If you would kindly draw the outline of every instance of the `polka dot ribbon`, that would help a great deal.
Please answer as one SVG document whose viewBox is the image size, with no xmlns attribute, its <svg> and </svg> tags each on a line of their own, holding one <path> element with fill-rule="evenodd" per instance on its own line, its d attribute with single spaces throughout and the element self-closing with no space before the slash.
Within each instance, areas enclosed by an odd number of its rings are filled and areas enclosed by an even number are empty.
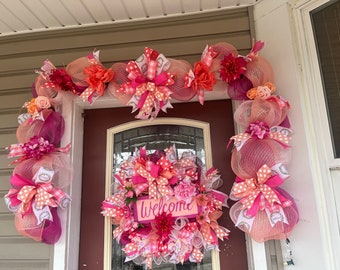
<svg viewBox="0 0 340 270">
<path fill-rule="evenodd" d="M 55 188 L 50 184 L 40 184 L 42 185 L 32 186 L 26 185 L 21 188 L 17 195 L 17 199 L 21 201 L 21 203 L 18 211 L 21 213 L 26 213 L 30 211 L 30 208 L 34 200 L 37 209 L 41 209 L 45 206 L 57 207 L 59 204 L 57 203 L 62 201 L 60 200 L 65 196 L 64 192 L 59 189 Z"/>
<path fill-rule="evenodd" d="M 232 193 L 237 197 L 242 199 L 242 203 L 244 208 L 249 209 L 253 206 L 256 198 L 262 195 L 270 205 L 273 205 L 275 202 L 281 204 L 281 203 L 277 195 L 273 189 L 276 185 L 277 186 L 283 182 L 281 178 L 277 175 L 273 176 L 276 178 L 271 177 L 272 173 L 271 169 L 265 164 L 258 170 L 257 175 L 257 179 L 255 178 L 246 179 L 242 182 L 238 183 L 235 183 L 232 189 Z"/>
<path fill-rule="evenodd" d="M 153 199 L 154 198 L 158 198 L 162 196 L 170 195 L 172 190 L 168 185 L 168 179 L 165 177 L 160 176 L 156 178 L 152 176 L 150 172 L 148 172 L 144 167 L 140 167 L 137 169 L 137 173 L 147 180 L 149 184 L 149 198 Z"/>
</svg>

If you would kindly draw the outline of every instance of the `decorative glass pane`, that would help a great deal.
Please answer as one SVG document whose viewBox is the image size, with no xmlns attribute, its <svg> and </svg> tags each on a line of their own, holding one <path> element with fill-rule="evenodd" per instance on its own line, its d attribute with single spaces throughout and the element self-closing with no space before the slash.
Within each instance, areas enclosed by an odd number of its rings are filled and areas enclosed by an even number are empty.
<svg viewBox="0 0 340 270">
<path fill-rule="evenodd" d="M 191 151 L 195 154 L 205 163 L 205 147 L 204 142 L 203 129 L 189 126 L 177 125 L 159 124 L 129 129 L 124 131 L 113 134 L 113 155 L 112 168 L 113 176 L 116 172 L 121 163 L 134 153 L 136 149 L 145 146 L 148 152 L 152 152 L 156 150 L 163 150 L 170 146 L 175 145 L 178 156 L 181 156 L 184 151 Z M 176 265 L 170 264 L 153 265 L 153 269 L 172 270 L 207 270 L 212 269 L 212 264 L 211 251 L 209 254 L 205 254 L 204 258 L 200 264 L 187 262 L 182 265 L 180 264 Z M 125 259 L 122 250 L 122 246 L 120 245 L 114 240 L 112 243 L 112 270 L 141 270 L 145 267 L 136 265 L 131 262 L 124 262 Z"/>
<path fill-rule="evenodd" d="M 151 152 L 158 149 L 162 150 L 170 146 L 175 145 L 179 156 L 184 152 L 190 150 L 194 152 L 204 163 L 205 160 L 203 130 L 199 128 L 186 126 L 172 125 L 150 125 L 152 126 L 147 126 L 130 129 L 122 132 L 114 134 L 114 149 L 113 162 L 114 166 L 118 166 L 125 160 L 134 153 L 135 150 L 146 145 L 146 149 Z"/>
<path fill-rule="evenodd" d="M 323 6 L 312 12 L 311 16 L 314 29 L 314 34 L 318 52 L 319 60 L 323 81 L 330 128 L 333 144 L 333 149 L 335 158 L 340 158 L 340 1 L 331 2 L 324 6 Z"/>
</svg>

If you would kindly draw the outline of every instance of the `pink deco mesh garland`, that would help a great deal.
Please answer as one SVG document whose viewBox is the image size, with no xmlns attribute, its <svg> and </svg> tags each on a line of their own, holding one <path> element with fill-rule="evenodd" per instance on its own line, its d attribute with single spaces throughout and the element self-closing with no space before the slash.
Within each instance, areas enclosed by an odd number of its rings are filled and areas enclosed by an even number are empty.
<svg viewBox="0 0 340 270">
<path fill-rule="evenodd" d="M 64 133 L 64 120 L 57 111 L 59 105 L 56 97 L 60 91 L 68 91 L 90 103 L 106 93 L 133 107 L 133 112 L 139 111 L 136 117 L 140 119 L 155 118 L 160 110 L 165 111 L 172 107 L 171 100 L 189 101 L 196 95 L 200 103 L 204 105 L 204 92 L 209 91 L 216 91 L 215 86 L 223 86 L 230 98 L 243 101 L 239 108 L 235 113 L 235 121 L 245 129 L 244 133 L 233 136 L 232 168 L 237 177 L 229 198 L 237 201 L 231 209 L 230 214 L 237 227 L 249 234 L 255 240 L 283 239 L 289 235 L 298 221 L 298 212 L 293 198 L 279 186 L 289 177 L 285 168 L 290 159 L 289 141 L 291 132 L 287 115 L 289 103 L 281 97 L 272 94 L 275 90 L 273 70 L 269 62 L 258 54 L 265 44 L 258 40 L 247 55 L 241 56 L 233 45 L 223 42 L 207 46 L 202 53 L 201 59 L 193 66 L 185 60 L 170 59 L 150 48 L 146 48 L 140 58 L 127 63 L 117 62 L 107 69 L 99 62 L 99 51 L 95 51 L 70 63 L 64 68 L 56 68 L 49 60 L 45 61 L 32 87 L 33 99 L 24 105 L 30 114 L 20 114 L 17 135 L 19 143 L 9 147 L 10 152 L 9 157 L 20 157 L 15 163 L 15 173 L 37 184 L 44 180 L 55 186 L 66 187 L 70 182 L 71 167 L 68 161 L 67 153 L 71 147 L 56 148 Z M 151 228 L 139 228 L 141 236 L 149 235 L 152 230 L 159 236 L 156 245 L 150 246 L 147 255 L 157 250 L 161 254 L 173 251 L 173 257 L 167 259 L 175 263 L 187 260 L 200 261 L 203 257 L 200 247 L 202 240 L 202 226 L 210 219 L 210 231 L 218 230 L 214 222 L 221 214 L 220 209 L 221 205 L 209 195 L 210 190 L 191 182 L 183 182 L 175 177 L 165 178 L 161 181 L 134 183 L 124 188 L 125 192 L 114 195 L 113 200 L 124 200 L 116 206 L 122 207 L 123 212 L 114 207 L 116 221 L 136 230 L 135 220 L 122 217 L 131 215 L 127 207 L 141 195 L 146 193 L 146 183 L 156 199 L 173 195 L 177 200 L 189 203 L 194 193 L 197 204 L 208 209 L 219 210 L 213 214 L 199 214 L 194 222 L 172 217 L 169 213 L 162 214 L 156 217 L 156 225 Z M 57 208 L 48 206 L 46 213 L 50 217 L 39 222 L 34 211 L 22 216 L 17 213 L 9 194 L 5 199 L 8 206 L 15 214 L 17 229 L 24 235 L 45 243 L 52 244 L 58 241 L 61 231 Z M 190 236 L 193 248 L 188 248 L 183 240 L 178 251 L 170 242 Z M 128 257 L 133 255 L 135 242 L 121 238 Z M 195 180 L 195 167 L 187 171 L 187 176 Z M 276 194 L 278 199 L 273 201 L 267 199 L 267 194 Z M 149 266 L 152 260 L 146 255 L 145 263 Z M 264 167 L 267 173 L 265 178 L 260 176 Z M 229 233 L 225 230 L 221 234 L 223 239 Z M 235 189 L 241 185 L 245 192 Z M 62 173 L 62 168 L 67 168 L 66 173 Z"/>
</svg>

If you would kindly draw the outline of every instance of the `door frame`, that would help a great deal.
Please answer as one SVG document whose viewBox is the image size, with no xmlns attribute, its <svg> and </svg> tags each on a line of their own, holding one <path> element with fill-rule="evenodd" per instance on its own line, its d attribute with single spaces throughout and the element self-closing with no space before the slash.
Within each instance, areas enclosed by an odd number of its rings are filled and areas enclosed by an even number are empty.
<svg viewBox="0 0 340 270">
<path fill-rule="evenodd" d="M 62 114 L 65 120 L 65 132 L 61 142 L 63 145 L 71 142 L 72 148 L 70 155 L 71 161 L 73 165 L 73 179 L 69 189 L 69 193 L 73 201 L 67 211 L 60 212 L 60 217 L 62 228 L 62 234 L 59 241 L 54 245 L 53 266 L 54 270 L 60 269 L 71 270 L 78 269 L 78 262 L 80 235 L 81 200 L 82 180 L 82 175 L 84 123 L 83 114 L 85 109 L 95 109 L 124 107 L 118 100 L 110 96 L 106 95 L 97 100 L 92 106 L 84 102 L 79 98 L 71 93 L 65 92 L 59 92 L 56 100 L 63 104 L 62 109 Z M 248 268 L 250 270 L 260 269 L 267 270 L 267 260 L 265 247 L 264 243 L 257 243 L 247 237 L 246 246 L 247 246 Z M 224 89 L 216 89 L 205 94 L 205 100 L 219 100 L 228 99 Z M 196 97 L 190 102 L 198 102 Z M 178 100 L 172 103 L 179 103 Z"/>
</svg>

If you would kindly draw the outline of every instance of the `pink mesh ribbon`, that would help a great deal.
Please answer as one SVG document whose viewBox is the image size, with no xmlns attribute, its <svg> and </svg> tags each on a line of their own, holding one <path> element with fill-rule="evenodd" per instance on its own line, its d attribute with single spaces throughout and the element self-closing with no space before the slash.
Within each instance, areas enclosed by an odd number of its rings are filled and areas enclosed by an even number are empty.
<svg viewBox="0 0 340 270">
<path fill-rule="evenodd" d="M 276 186 L 275 191 L 287 200 L 283 205 L 276 204 L 272 207 L 268 207 L 258 210 L 255 216 L 247 215 L 247 209 L 244 209 L 243 202 L 239 201 L 232 206 L 230 210 L 230 217 L 238 228 L 250 235 L 251 238 L 258 242 L 262 242 L 272 240 L 286 239 L 291 233 L 299 219 L 299 216 L 296 205 L 292 197 L 287 192 Z"/>
<path fill-rule="evenodd" d="M 229 96 L 232 99 L 243 100 L 248 99 L 247 95 L 247 91 L 252 88 L 262 85 L 268 82 L 274 82 L 274 74 L 271 66 L 269 62 L 264 58 L 258 55 L 258 52 L 264 47 L 264 43 L 258 40 L 253 46 L 249 54 L 245 56 L 241 56 L 237 54 L 233 53 L 225 54 L 224 59 L 221 60 L 220 65 L 220 78 L 228 84 L 228 88 L 227 88 Z"/>
<path fill-rule="evenodd" d="M 61 234 L 61 224 L 56 209 L 59 208 L 65 209 L 71 199 L 68 194 L 65 193 L 60 189 L 52 185 L 52 180 L 54 172 L 41 167 L 31 180 L 23 177 L 17 174 L 13 174 L 10 181 L 12 187 L 5 196 L 5 201 L 9 210 L 15 213 L 15 224 L 18 231 L 23 235 L 31 238 L 37 241 L 49 244 L 53 244 L 58 241 Z"/>
<path fill-rule="evenodd" d="M 22 214 L 18 213 L 15 214 L 15 226 L 19 233 L 24 236 L 34 239 L 36 241 L 41 242 L 52 245 L 56 243 L 59 239 L 61 235 L 62 230 L 61 229 L 61 225 L 59 217 L 57 212 L 57 208 L 51 208 L 50 210 L 51 216 L 51 220 L 45 218 L 42 223 L 38 225 L 36 216 L 32 213 L 23 216 Z"/>
<path fill-rule="evenodd" d="M 13 171 L 13 174 L 17 174 L 25 178 L 32 179 L 35 181 L 36 178 L 41 176 L 40 181 L 45 182 L 51 182 L 55 186 L 60 188 L 64 188 L 68 186 L 72 180 L 72 165 L 68 154 L 60 152 L 52 152 L 48 155 L 44 155 L 38 160 L 33 158 L 24 160 L 19 163 L 17 163 Z"/>
<path fill-rule="evenodd" d="M 292 131 L 289 129 L 283 127 L 277 126 L 275 126 L 270 129 L 269 128 L 265 123 L 260 121 L 256 121 L 256 122 L 251 123 L 245 133 L 237 134 L 239 135 L 232 136 L 230 140 L 233 140 L 236 148 L 239 151 L 242 147 L 247 141 L 248 139 L 253 138 L 261 140 L 265 138 L 269 138 L 274 140 L 280 143 L 284 146 L 288 146 L 291 139 L 290 135 Z"/>
<path fill-rule="evenodd" d="M 24 119 L 17 129 L 16 134 L 17 138 L 20 143 L 25 143 L 29 141 L 33 136 L 41 137 L 53 144 L 57 145 L 60 141 L 64 133 L 65 124 L 64 119 L 61 114 L 51 109 L 45 109 L 40 111 L 36 117 L 29 117 L 28 119 Z"/>
<path fill-rule="evenodd" d="M 259 121 L 266 123 L 270 127 L 277 126 L 281 124 L 287 116 L 290 106 L 286 100 L 281 97 L 277 96 L 272 96 L 267 99 L 258 99 L 250 100 L 246 101 L 239 105 L 234 114 L 234 118 L 237 123 L 244 127 L 248 127 L 250 123 L 254 122 Z"/>
<path fill-rule="evenodd" d="M 65 68 L 56 68 L 49 60 L 45 60 L 43 66 L 41 67 L 41 71 L 36 71 L 39 75 L 39 87 L 37 87 L 38 83 L 36 81 L 36 88 L 38 88 L 37 92 L 42 91 L 42 94 L 51 90 L 57 91 L 61 90 L 66 91 L 70 91 L 76 95 L 80 95 L 84 91 L 85 87 L 81 85 L 74 83 L 71 76 L 70 76 Z"/>
</svg>

